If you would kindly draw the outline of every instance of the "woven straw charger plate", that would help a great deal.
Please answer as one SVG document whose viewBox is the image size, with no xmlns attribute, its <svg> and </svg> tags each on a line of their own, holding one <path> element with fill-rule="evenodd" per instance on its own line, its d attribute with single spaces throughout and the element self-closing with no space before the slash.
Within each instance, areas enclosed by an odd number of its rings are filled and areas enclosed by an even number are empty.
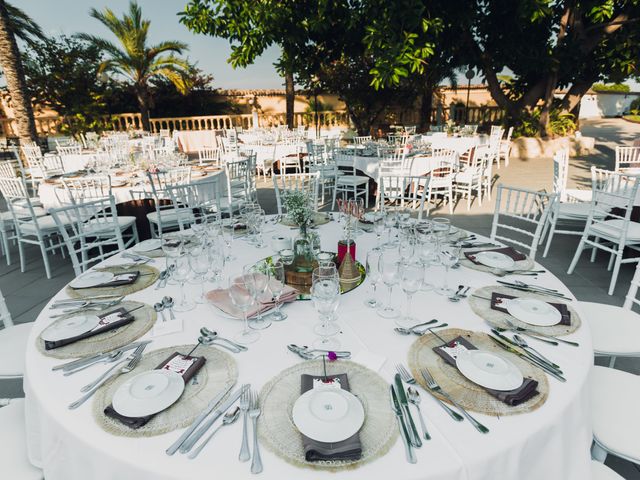
<svg viewBox="0 0 640 480">
<path fill-rule="evenodd" d="M 292 410 L 295 402 L 300 396 L 301 374 L 323 375 L 322 360 L 299 363 L 283 371 L 265 385 L 260 393 L 260 401 L 262 409 L 258 430 L 262 444 L 282 459 L 295 466 L 335 471 L 346 468 L 356 468 L 384 455 L 395 443 L 398 433 L 396 421 L 390 407 L 388 384 L 375 372 L 359 364 L 345 360 L 326 363 L 327 375 L 347 374 L 351 392 L 359 398 L 365 409 L 365 421 L 359 432 L 362 446 L 362 455 L 360 460 L 345 461 L 341 460 L 310 462 L 306 461 L 303 448 L 302 437 L 292 420 Z"/>
<path fill-rule="evenodd" d="M 196 345 L 179 345 L 146 352 L 138 365 L 130 374 L 120 375 L 109 381 L 97 391 L 92 407 L 94 417 L 101 428 L 110 433 L 118 436 L 135 437 L 148 437 L 163 434 L 190 425 L 195 419 L 207 406 L 210 400 L 216 395 L 236 384 L 238 373 L 236 363 L 231 355 L 211 346 L 199 346 L 194 355 L 206 357 L 206 363 L 188 383 L 179 400 L 170 407 L 157 414 L 145 425 L 138 429 L 132 429 L 118 421 L 105 415 L 104 410 L 111 402 L 114 394 L 121 385 L 138 374 L 155 369 L 158 365 L 175 352 L 187 353 Z"/>
<path fill-rule="evenodd" d="M 135 310 L 131 312 L 134 321 L 115 329 L 104 332 L 55 349 L 45 350 L 44 342 L 39 335 L 36 340 L 36 348 L 44 355 L 59 359 L 78 358 L 93 355 L 100 352 L 107 352 L 127 345 L 141 337 L 151 329 L 156 321 L 157 315 L 151 306 L 136 301 L 124 301 L 106 311 L 111 311 L 123 308 L 128 311 Z M 55 321 L 61 321 L 75 315 L 67 315 Z M 99 314 L 104 312 L 92 312 Z"/>
<path fill-rule="evenodd" d="M 538 381 L 538 394 L 527 401 L 516 406 L 510 406 L 490 395 L 483 388 L 467 379 L 454 367 L 447 364 L 439 355 L 434 352 L 433 348 L 442 345 L 442 341 L 433 334 L 423 335 L 414 342 L 409 350 L 408 357 L 409 366 L 414 377 L 420 385 L 427 389 L 427 385 L 420 372 L 421 368 L 426 367 L 440 387 L 465 409 L 494 416 L 504 416 L 531 412 L 542 406 L 548 397 L 549 389 L 548 381 L 544 373 L 515 355 L 505 351 L 494 343 L 487 334 L 459 329 L 448 329 L 439 331 L 438 335 L 447 342 L 461 335 L 479 349 L 489 351 L 500 355 L 512 362 L 520 370 L 524 377 L 531 378 Z M 436 392 L 432 393 L 445 402 L 450 403 L 446 398 Z"/>
<path fill-rule="evenodd" d="M 154 284 L 159 279 L 159 272 L 156 268 L 146 265 L 140 265 L 126 270 L 118 266 L 112 266 L 96 269 L 100 271 L 116 273 L 139 271 L 141 275 L 131 284 L 112 287 L 98 287 L 77 289 L 67 286 L 65 292 L 72 298 L 83 298 L 103 295 L 126 296 L 146 288 Z"/>
</svg>

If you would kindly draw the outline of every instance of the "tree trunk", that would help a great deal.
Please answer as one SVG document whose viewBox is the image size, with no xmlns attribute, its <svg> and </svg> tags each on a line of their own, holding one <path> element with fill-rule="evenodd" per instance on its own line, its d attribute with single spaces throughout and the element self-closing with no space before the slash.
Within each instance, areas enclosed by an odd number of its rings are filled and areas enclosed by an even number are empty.
<svg viewBox="0 0 640 480">
<path fill-rule="evenodd" d="M 144 131 L 151 131 L 150 123 L 149 106 L 150 102 L 149 93 L 145 85 L 139 85 L 135 87 L 136 95 L 139 105 L 140 110 L 142 127 Z"/>
<path fill-rule="evenodd" d="M 579 106 L 583 97 L 593 84 L 593 80 L 589 79 L 582 80 L 584 81 L 574 83 L 569 89 L 562 100 L 561 107 L 563 112 L 575 114 L 576 108 L 579 114 Z"/>
<path fill-rule="evenodd" d="M 558 75 L 556 71 L 552 72 L 547 81 L 542 108 L 540 114 L 538 128 L 540 136 L 544 138 L 549 135 L 548 126 L 549 123 L 551 110 L 553 106 L 555 87 L 556 89 Z"/>
<path fill-rule="evenodd" d="M 37 134 L 32 104 L 27 91 L 25 77 L 20 55 L 4 0 L 0 0 L 0 65 L 4 72 L 8 90 L 11 96 L 11 101 L 17 126 L 17 135 L 20 139 L 33 141 L 37 140 Z"/>
<path fill-rule="evenodd" d="M 287 70 L 285 73 L 285 84 L 286 106 L 286 121 L 288 128 L 292 129 L 295 127 L 294 122 L 295 93 L 294 81 L 294 77 L 291 71 Z"/>
<path fill-rule="evenodd" d="M 423 132 L 428 131 L 431 123 L 432 109 L 433 100 L 434 94 L 434 86 L 428 82 L 425 82 L 423 88 L 421 105 L 420 109 L 419 130 Z"/>
</svg>

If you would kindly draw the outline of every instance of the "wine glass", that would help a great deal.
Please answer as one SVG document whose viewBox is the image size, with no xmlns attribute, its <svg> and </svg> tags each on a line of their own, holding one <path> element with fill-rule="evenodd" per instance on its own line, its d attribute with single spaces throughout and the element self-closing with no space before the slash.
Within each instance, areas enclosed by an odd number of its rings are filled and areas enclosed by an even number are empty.
<svg viewBox="0 0 640 480">
<path fill-rule="evenodd" d="M 269 283 L 269 268 L 265 261 L 260 261 L 255 264 L 244 267 L 243 274 L 247 287 L 254 298 L 257 308 L 257 316 L 251 319 L 249 323 L 250 328 L 257 330 L 268 328 L 271 324 L 271 321 L 265 318 L 262 314 L 262 307 L 261 298 L 265 293 Z"/>
<path fill-rule="evenodd" d="M 413 257 L 415 249 L 415 243 L 413 238 L 409 236 L 402 236 L 399 241 L 398 252 L 403 263 L 406 264 L 410 262 Z"/>
<path fill-rule="evenodd" d="M 339 342 L 335 339 L 329 338 L 339 333 L 339 328 L 336 323 L 331 322 L 331 318 L 337 309 L 339 303 L 340 293 L 339 282 L 336 275 L 331 272 L 327 274 L 323 274 L 315 269 L 312 278 L 311 297 L 315 308 L 318 313 L 321 322 L 314 327 L 314 332 L 320 336 L 320 339 L 314 342 L 314 347 L 329 350 L 335 349 L 339 347 Z"/>
<path fill-rule="evenodd" d="M 406 312 L 404 316 L 396 320 L 397 324 L 402 327 L 409 327 L 417 323 L 411 314 L 411 307 L 413 295 L 420 289 L 424 276 L 424 272 L 422 266 L 418 264 L 413 263 L 409 264 L 403 265 L 400 280 L 400 284 L 407 298 L 406 308 Z"/>
<path fill-rule="evenodd" d="M 367 252 L 366 263 L 366 278 L 368 279 L 371 286 L 371 295 L 365 301 L 365 305 L 371 308 L 375 308 L 379 306 L 380 303 L 377 298 L 376 293 L 376 288 L 380 278 L 380 273 L 378 267 L 379 259 L 382 251 L 376 248 Z"/>
<path fill-rule="evenodd" d="M 373 226 L 373 230 L 376 236 L 376 248 L 381 248 L 381 238 L 385 228 L 384 219 L 384 214 L 381 212 L 377 212 L 372 215 Z"/>
<path fill-rule="evenodd" d="M 235 306 L 242 311 L 244 328 L 233 338 L 239 343 L 244 344 L 249 344 L 255 342 L 260 338 L 260 333 L 249 328 L 247 315 L 252 306 L 256 304 L 253 296 L 250 292 L 245 281 L 245 277 L 242 276 L 237 278 L 230 278 L 229 282 L 228 291 L 229 296 L 234 306 Z"/>
<path fill-rule="evenodd" d="M 200 294 L 196 299 L 196 303 L 206 303 L 205 294 L 205 286 L 206 276 L 209 271 L 211 263 L 211 258 L 209 254 L 209 250 L 205 245 L 202 248 L 194 250 L 188 255 L 188 262 L 195 276 L 196 283 L 201 284 L 201 290 Z"/>
<path fill-rule="evenodd" d="M 190 276 L 192 270 L 189 261 L 189 255 L 184 251 L 180 256 L 175 259 L 175 268 L 173 272 L 174 279 L 180 284 L 180 300 L 174 307 L 175 311 L 182 312 L 188 311 L 195 308 L 195 303 L 187 298 L 184 286 Z"/>
<path fill-rule="evenodd" d="M 401 260 L 397 252 L 398 251 L 387 251 L 382 254 L 379 259 L 378 266 L 382 281 L 388 287 L 388 301 L 386 305 L 381 305 L 378 309 L 378 314 L 384 318 L 396 318 L 399 314 L 398 309 L 394 307 L 392 303 L 392 296 L 393 286 L 397 284 L 400 280 Z"/>
<path fill-rule="evenodd" d="M 445 273 L 442 286 L 435 290 L 437 294 L 449 296 L 455 292 L 448 286 L 448 277 L 449 269 L 459 261 L 460 247 L 454 246 L 442 246 L 438 256 L 441 264 L 445 267 Z"/>
<path fill-rule="evenodd" d="M 434 217 L 432 220 L 432 231 L 436 236 L 438 240 L 439 245 L 443 245 L 446 241 L 448 237 L 450 228 L 450 220 L 446 218 L 442 217 Z"/>
<path fill-rule="evenodd" d="M 220 231 L 225 245 L 226 256 L 226 260 L 229 261 L 236 259 L 232 254 L 233 241 L 235 237 L 235 223 L 234 218 L 230 217 L 228 218 L 222 219 Z"/>
<path fill-rule="evenodd" d="M 432 283 L 427 280 L 428 276 L 429 268 L 434 262 L 438 262 L 437 249 L 437 240 L 434 234 L 421 235 L 420 241 L 417 246 L 419 259 L 424 269 L 424 277 L 421 289 L 423 291 L 428 291 L 434 288 Z"/>
<path fill-rule="evenodd" d="M 208 243 L 208 253 L 210 265 L 210 271 L 211 275 L 210 278 L 211 282 L 216 283 L 220 280 L 220 276 L 224 269 L 226 262 L 226 258 L 224 252 L 224 246 L 216 241 Z"/>
<path fill-rule="evenodd" d="M 255 230 L 255 241 L 254 245 L 258 248 L 263 248 L 266 246 L 263 240 L 263 236 L 262 231 L 264 225 L 265 219 L 265 213 L 263 209 L 258 207 L 253 212 L 253 222 Z"/>
<path fill-rule="evenodd" d="M 161 247 L 165 255 L 166 263 L 166 269 L 168 278 L 167 282 L 173 284 L 177 283 L 172 273 L 175 269 L 175 261 L 182 253 L 182 239 L 178 232 L 171 233 L 166 233 L 161 236 Z"/>
<path fill-rule="evenodd" d="M 282 321 L 286 319 L 287 315 L 281 311 L 280 297 L 284 289 L 286 282 L 284 266 L 282 262 L 278 261 L 271 265 L 270 272 L 269 288 L 274 299 L 275 303 L 275 310 L 270 317 L 273 321 Z"/>
</svg>

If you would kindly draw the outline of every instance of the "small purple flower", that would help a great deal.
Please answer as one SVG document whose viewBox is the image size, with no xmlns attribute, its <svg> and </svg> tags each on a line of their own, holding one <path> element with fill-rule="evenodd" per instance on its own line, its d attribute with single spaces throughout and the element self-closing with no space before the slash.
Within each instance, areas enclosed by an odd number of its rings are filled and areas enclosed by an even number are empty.
<svg viewBox="0 0 640 480">
<path fill-rule="evenodd" d="M 332 362 L 332 361 L 336 361 L 337 359 L 338 358 L 336 353 L 332 351 L 329 351 L 328 354 L 328 360 Z"/>
</svg>

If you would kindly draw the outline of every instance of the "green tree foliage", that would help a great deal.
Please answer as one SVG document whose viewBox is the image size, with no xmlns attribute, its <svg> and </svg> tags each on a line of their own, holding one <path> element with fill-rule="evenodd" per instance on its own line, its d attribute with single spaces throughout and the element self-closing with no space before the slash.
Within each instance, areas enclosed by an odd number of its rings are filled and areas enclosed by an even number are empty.
<svg viewBox="0 0 640 480">
<path fill-rule="evenodd" d="M 625 93 L 629 93 L 631 90 L 629 86 L 625 84 L 618 83 L 610 84 L 599 83 L 595 83 L 591 88 L 597 92 L 610 92 Z"/>
<path fill-rule="evenodd" d="M 91 8 L 90 15 L 99 21 L 113 33 L 119 44 L 88 34 L 80 34 L 80 37 L 97 46 L 105 55 L 105 59 L 100 66 L 100 71 L 108 72 L 123 79 L 131 85 L 138 101 L 144 130 L 149 130 L 150 89 L 149 84 L 152 79 L 160 77 L 169 80 L 181 94 L 186 94 L 189 90 L 193 67 L 187 60 L 180 57 L 188 48 L 186 44 L 178 41 L 167 40 L 154 45 L 147 45 L 150 21 L 142 19 L 142 11 L 135 1 L 129 3 L 129 11 L 120 18 L 108 7 L 101 12 Z"/>
</svg>

